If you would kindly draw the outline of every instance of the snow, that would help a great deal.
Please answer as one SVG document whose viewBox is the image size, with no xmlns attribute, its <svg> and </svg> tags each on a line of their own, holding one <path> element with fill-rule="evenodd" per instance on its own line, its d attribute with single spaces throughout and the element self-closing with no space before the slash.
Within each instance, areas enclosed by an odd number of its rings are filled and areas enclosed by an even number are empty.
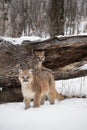
<svg viewBox="0 0 87 130">
<path fill-rule="evenodd" d="M 79 33 L 81 34 L 76 34 L 68 35 L 64 34 L 66 35 L 57 35 L 54 37 L 61 38 L 65 38 L 74 37 L 78 36 L 76 37 L 81 36 L 87 36 L 87 33 Z"/>
<path fill-rule="evenodd" d="M 0 37 L 5 41 L 6 41 L 10 42 L 15 45 L 17 44 L 21 45 L 23 41 L 41 41 L 41 38 L 37 36 L 22 36 L 18 38 L 6 37 Z"/>
<path fill-rule="evenodd" d="M 59 130 L 87 130 L 87 99 L 67 99 L 60 102 L 56 102 L 54 105 L 50 105 L 46 100 L 46 103 L 38 108 L 34 108 L 32 107 L 26 110 L 24 110 L 24 103 L 9 103 L 1 105 L 0 106 L 0 129 L 3 130 Z"/>
<path fill-rule="evenodd" d="M 50 38 L 50 36 L 44 37 L 42 38 L 38 36 L 22 36 L 18 38 L 6 37 L 0 37 L 0 39 L 4 40 L 5 41 L 9 42 L 15 45 L 17 44 L 21 45 L 23 41 L 32 41 L 30 42 L 35 41 L 42 41 L 46 40 Z M 87 36 L 87 33 L 79 33 L 81 34 L 76 35 L 78 34 L 68 35 L 58 35 L 54 36 L 58 38 L 58 39 L 63 38 L 73 37 L 78 36 Z"/>
<path fill-rule="evenodd" d="M 78 69 L 82 70 L 87 70 L 87 64 L 85 64 Z"/>
<path fill-rule="evenodd" d="M 84 77 L 76 78 L 65 80 L 56 81 L 56 87 L 57 91 L 63 94 L 71 97 L 72 96 L 77 96 L 81 97 L 82 96 L 86 96 L 87 98 L 87 76 Z"/>
</svg>

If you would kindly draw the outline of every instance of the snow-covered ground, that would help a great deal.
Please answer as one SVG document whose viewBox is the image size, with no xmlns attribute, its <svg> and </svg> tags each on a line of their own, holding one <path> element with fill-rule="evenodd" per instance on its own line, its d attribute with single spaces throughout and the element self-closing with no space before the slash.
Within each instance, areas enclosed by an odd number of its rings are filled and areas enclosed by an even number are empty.
<svg viewBox="0 0 87 130">
<path fill-rule="evenodd" d="M 31 107 L 30 109 L 26 110 L 24 110 L 24 104 L 22 103 L 9 103 L 1 105 L 0 106 L 0 130 L 87 130 L 87 99 L 67 99 L 60 102 L 57 102 L 53 105 L 48 105 L 50 104 L 46 101 L 45 105 L 40 106 L 39 108 L 35 108 Z"/>
</svg>

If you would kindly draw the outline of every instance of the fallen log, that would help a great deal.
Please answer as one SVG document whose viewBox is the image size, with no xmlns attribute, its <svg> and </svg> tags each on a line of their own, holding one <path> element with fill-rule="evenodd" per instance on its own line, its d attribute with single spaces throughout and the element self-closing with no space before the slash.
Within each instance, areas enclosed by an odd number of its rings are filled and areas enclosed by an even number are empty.
<svg viewBox="0 0 87 130">
<path fill-rule="evenodd" d="M 31 41 L 22 41 L 24 42 L 20 45 L 15 45 L 9 42 L 2 40 L 0 42 L 0 88 L 2 88 L 2 91 L 0 91 L 0 102 L 6 102 L 10 101 L 7 95 L 11 95 L 13 98 L 12 97 L 12 101 L 20 101 L 19 99 L 22 99 L 21 90 L 20 89 L 20 84 L 18 80 L 18 69 L 19 69 L 18 65 L 21 64 L 22 64 L 23 67 L 27 66 L 25 65 L 30 62 L 32 58 L 33 54 L 31 53 L 35 50 L 45 50 L 45 54 L 46 58 L 44 63 L 42 64 L 46 67 L 52 69 L 54 75 L 56 80 L 66 79 L 79 77 L 86 76 L 87 74 L 87 70 L 81 69 L 81 65 L 82 66 L 85 64 L 87 64 L 87 36 L 70 36 L 68 37 L 57 37 L 51 38 L 47 40 L 43 41 L 29 42 Z M 14 97 L 18 95 L 16 93 L 17 89 L 18 88 L 20 92 L 18 97 L 21 97 L 21 98 L 17 99 L 17 98 Z M 5 100 L 4 97 L 7 96 L 7 97 Z M 13 92 L 13 96 L 12 96 L 12 92 Z M 15 93 L 14 91 L 15 89 Z M 8 93 L 10 94 L 7 94 Z"/>
</svg>

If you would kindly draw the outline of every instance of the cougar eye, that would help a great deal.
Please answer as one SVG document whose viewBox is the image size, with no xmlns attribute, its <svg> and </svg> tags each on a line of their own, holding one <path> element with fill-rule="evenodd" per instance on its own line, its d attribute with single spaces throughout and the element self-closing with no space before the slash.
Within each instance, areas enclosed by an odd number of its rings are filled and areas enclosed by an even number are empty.
<svg viewBox="0 0 87 130">
<path fill-rule="evenodd" d="M 23 76 L 22 78 L 24 79 L 26 77 Z"/>
<path fill-rule="evenodd" d="M 43 60 L 41 61 L 44 61 L 44 57 L 40 58 Z"/>
<path fill-rule="evenodd" d="M 41 60 L 39 59 L 41 58 L 37 58 L 37 61 Z"/>
<path fill-rule="evenodd" d="M 27 80 L 29 77 L 30 76 L 27 76 Z"/>
</svg>

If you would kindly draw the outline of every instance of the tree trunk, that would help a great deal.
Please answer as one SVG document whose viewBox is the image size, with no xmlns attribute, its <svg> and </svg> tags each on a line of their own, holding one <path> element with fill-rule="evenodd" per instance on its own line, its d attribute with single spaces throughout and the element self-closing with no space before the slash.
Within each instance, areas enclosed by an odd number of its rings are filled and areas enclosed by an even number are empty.
<svg viewBox="0 0 87 130">
<path fill-rule="evenodd" d="M 50 19 L 49 24 L 49 32 L 51 37 L 53 37 L 57 35 L 63 35 L 64 33 L 64 0 L 51 0 L 50 4 L 49 15 Z"/>
<path fill-rule="evenodd" d="M 31 62 L 33 49 L 34 50 L 45 50 L 45 54 L 46 58 L 44 63 L 43 65 L 48 68 L 52 69 L 54 75 L 56 80 L 61 79 L 59 80 L 63 79 L 74 78 L 83 76 L 87 75 L 87 70 L 81 69 L 81 65 L 82 66 L 85 64 L 87 64 L 87 36 L 74 36 L 70 37 L 59 37 L 61 38 L 56 37 L 49 39 L 45 41 L 33 42 L 25 41 L 20 45 L 14 45 L 8 42 L 0 40 L 0 82 L 0 102 L 16 101 L 20 101 L 22 100 L 22 96 L 20 86 L 20 84 L 18 80 L 18 65 L 22 63 L 22 67 L 24 67 Z"/>
</svg>

